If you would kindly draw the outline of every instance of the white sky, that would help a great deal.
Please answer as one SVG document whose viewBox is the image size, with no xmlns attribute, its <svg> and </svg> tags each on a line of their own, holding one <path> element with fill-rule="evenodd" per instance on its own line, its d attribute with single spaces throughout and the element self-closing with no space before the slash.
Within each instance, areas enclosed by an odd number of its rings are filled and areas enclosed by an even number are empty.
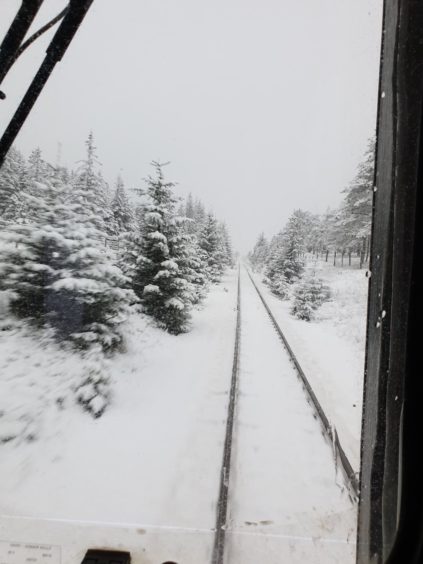
<svg viewBox="0 0 423 564">
<path fill-rule="evenodd" d="M 368 140 L 375 128 L 382 10 L 382 0 L 168 0 L 96 0 L 61 63 L 57 67 L 17 140 L 17 146 L 27 154 L 34 146 L 40 146 L 46 159 L 56 162 L 59 140 L 62 145 L 62 163 L 72 166 L 84 156 L 84 141 L 92 128 L 106 177 L 112 184 L 120 171 L 128 187 L 141 186 L 152 159 L 172 162 L 167 171 L 170 180 L 179 181 L 178 192 L 182 195 L 193 192 L 229 224 L 235 247 L 244 253 L 253 245 L 260 230 L 270 235 L 279 230 L 295 207 L 320 212 L 340 202 L 340 192 L 352 177 Z M 47 37 L 24 54 L 1 86 L 9 97 L 0 103 L 0 132 L 4 129 L 41 59 Z M 21 0 L 0 0 L 0 33 L 2 38 Z M 64 0 L 47 0 L 34 28 L 39 26 L 65 6 Z"/>
</svg>

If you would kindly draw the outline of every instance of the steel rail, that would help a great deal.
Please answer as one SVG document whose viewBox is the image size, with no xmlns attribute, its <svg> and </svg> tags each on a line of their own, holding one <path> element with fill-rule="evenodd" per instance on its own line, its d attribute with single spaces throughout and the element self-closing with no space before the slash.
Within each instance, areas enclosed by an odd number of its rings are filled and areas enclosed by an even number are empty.
<svg viewBox="0 0 423 564">
<path fill-rule="evenodd" d="M 357 502 L 359 497 L 359 483 L 357 477 L 341 444 L 335 427 L 331 425 L 300 364 L 280 327 L 251 274 L 247 268 L 245 267 L 247 273 L 265 308 L 269 316 L 276 331 L 281 339 L 283 344 L 310 399 L 321 422 L 325 434 L 335 451 L 335 455 L 340 462 L 348 488 L 350 497 L 353 502 Z"/>
<path fill-rule="evenodd" d="M 224 560 L 225 541 L 226 535 L 228 504 L 229 485 L 234 422 L 236 406 L 239 366 L 241 323 L 241 296 L 240 265 L 238 271 L 237 300 L 237 312 L 234 353 L 232 371 L 228 408 L 228 415 L 226 423 L 226 428 L 224 444 L 222 465 L 221 469 L 215 533 L 213 550 L 212 555 L 212 564 L 223 564 Z"/>
</svg>

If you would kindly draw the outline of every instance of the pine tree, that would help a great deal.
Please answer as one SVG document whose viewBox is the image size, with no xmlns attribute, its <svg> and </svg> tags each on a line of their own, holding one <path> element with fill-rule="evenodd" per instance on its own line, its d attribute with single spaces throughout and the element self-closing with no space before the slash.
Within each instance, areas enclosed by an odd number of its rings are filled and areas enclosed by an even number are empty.
<svg viewBox="0 0 423 564">
<path fill-rule="evenodd" d="M 133 278 L 133 288 L 141 300 L 144 312 L 157 320 L 158 324 L 171 333 L 176 334 L 187 330 L 193 296 L 193 289 L 190 281 L 185 278 L 187 263 L 187 251 L 184 238 L 184 230 L 176 218 L 175 211 L 176 199 L 173 193 L 174 183 L 164 181 L 163 165 L 153 160 L 152 164 L 155 170 L 155 176 L 147 178 L 147 192 L 148 202 L 145 207 L 144 220 L 141 233 L 139 254 Z"/>
<path fill-rule="evenodd" d="M 301 276 L 304 269 L 304 264 L 302 256 L 305 248 L 306 226 L 306 213 L 301 210 L 295 210 L 289 219 L 286 227 L 284 231 L 283 250 L 283 272 L 289 284 L 293 283 Z"/>
<path fill-rule="evenodd" d="M 316 276 L 315 270 L 310 275 L 304 278 L 296 287 L 294 291 L 294 302 L 291 311 L 292 314 L 299 319 L 310 321 L 314 319 L 316 310 L 326 301 L 330 299 L 330 290 L 328 286 L 324 284 L 322 280 Z"/>
<path fill-rule="evenodd" d="M 261 271 L 266 263 L 268 257 L 269 251 L 269 244 L 264 235 L 264 233 L 261 233 L 256 243 L 252 252 L 250 253 L 249 258 L 253 269 Z"/>
<path fill-rule="evenodd" d="M 234 259 L 231 239 L 226 225 L 224 222 L 219 222 L 219 230 L 223 255 L 223 265 L 232 268 L 234 265 Z"/>
<path fill-rule="evenodd" d="M 72 252 L 63 254 L 62 267 L 59 278 L 51 285 L 52 295 L 51 299 L 55 302 L 53 309 L 53 325 L 66 337 L 70 336 L 75 343 L 82 348 L 98 343 L 105 350 L 112 350 L 122 345 L 123 339 L 119 326 L 127 318 L 130 304 L 137 301 L 135 294 L 128 288 L 129 280 L 117 265 L 113 264 L 113 259 L 104 244 L 107 238 L 107 202 L 104 184 L 94 168 L 96 160 L 92 133 L 86 142 L 87 156 L 80 167 L 71 194 L 66 203 L 66 212 L 67 246 Z"/>
<path fill-rule="evenodd" d="M 117 236 L 133 231 L 135 224 L 135 216 L 127 196 L 122 178 L 118 175 L 115 191 L 111 205 L 111 209 L 113 214 L 114 226 L 115 233 Z"/>
<path fill-rule="evenodd" d="M 194 217 L 196 228 L 196 232 L 197 234 L 201 233 L 202 230 L 207 220 L 207 216 L 203 203 L 197 198 L 194 204 Z"/>
<path fill-rule="evenodd" d="M 266 264 L 264 272 L 264 277 L 263 281 L 268 285 L 274 294 L 283 299 L 288 299 L 290 295 L 290 286 L 285 275 L 284 268 L 285 264 L 284 247 L 284 232 L 280 232 L 273 237 L 268 247 L 266 255 Z"/>
<path fill-rule="evenodd" d="M 45 191 L 45 185 L 53 182 L 54 180 L 59 178 L 58 171 L 42 158 L 42 153 L 40 148 L 36 148 L 31 153 L 29 157 L 24 178 L 25 192 L 34 199 L 42 198 Z M 22 205 L 22 214 L 24 217 L 23 221 L 30 222 L 36 218 L 37 206 L 33 206 L 27 202 L 24 197 Z"/>
<path fill-rule="evenodd" d="M 304 268 L 303 254 L 305 249 L 305 243 L 308 221 L 308 214 L 300 210 L 295 210 L 289 219 L 285 229 L 273 238 L 269 247 L 265 272 L 265 280 L 276 295 L 285 299 L 289 297 L 290 290 L 289 286 L 298 280 L 302 275 Z"/>
<path fill-rule="evenodd" d="M 184 227 L 189 220 L 187 217 L 179 217 L 176 219 L 177 225 L 177 232 L 174 239 L 173 248 L 174 260 L 177 261 L 179 269 L 179 276 L 187 281 L 185 293 L 185 298 L 189 304 L 195 304 L 201 301 L 204 297 L 207 286 L 207 278 L 204 273 L 206 264 L 196 236 L 188 233 Z"/>
<path fill-rule="evenodd" d="M 185 203 L 185 207 L 183 215 L 189 220 L 185 222 L 185 229 L 187 233 L 192 234 L 197 234 L 199 229 L 196 214 L 195 207 L 193 199 L 191 192 L 187 198 Z"/>
<path fill-rule="evenodd" d="M 47 288 L 56 275 L 56 256 L 58 252 L 58 243 L 61 237 L 60 230 L 56 230 L 56 206 L 61 193 L 60 189 L 49 183 L 39 183 L 38 198 L 25 193 L 26 204 L 33 210 L 33 221 L 22 223 L 15 222 L 8 225 L 1 235 L 2 245 L 0 245 L 0 289 L 9 291 L 12 295 L 11 310 L 17 317 L 28 318 L 41 323 L 46 313 L 46 298 Z"/>
<path fill-rule="evenodd" d="M 112 238 L 116 237 L 116 228 L 114 215 L 111 207 L 113 198 L 113 195 L 111 191 L 108 182 L 104 179 L 101 169 L 97 173 L 98 177 L 99 187 L 99 192 L 104 199 L 103 218 L 104 224 L 104 228 L 106 235 L 106 242 Z"/>
<path fill-rule="evenodd" d="M 373 189 L 374 164 L 375 154 L 375 141 L 372 137 L 368 142 L 368 145 L 363 160 L 358 167 L 357 173 L 350 185 L 344 190 L 345 196 L 344 202 L 342 207 L 344 214 L 344 228 L 350 240 L 359 240 L 370 235 L 372 215 Z"/>
<path fill-rule="evenodd" d="M 207 265 L 206 270 L 208 278 L 213 282 L 217 282 L 220 280 L 225 267 L 225 252 L 219 232 L 218 223 L 212 213 L 209 213 L 206 219 L 202 230 L 199 235 L 199 246 L 205 253 Z"/>
<path fill-rule="evenodd" d="M 336 231 L 335 235 L 338 245 L 342 251 L 348 250 L 352 251 L 355 250 L 361 253 L 360 267 L 369 251 L 372 217 L 374 164 L 375 154 L 375 141 L 373 137 L 368 141 L 368 145 L 362 162 L 359 164 L 357 173 L 350 185 L 344 190 L 345 196 L 344 200 L 338 212 L 337 219 L 335 227 Z"/>
<path fill-rule="evenodd" d="M 105 350 L 112 350 L 122 343 L 122 336 L 118 326 L 127 317 L 129 304 L 136 299 L 135 295 L 124 287 L 126 280 L 121 271 L 112 264 L 101 243 L 102 236 L 97 227 L 101 223 L 96 216 L 100 213 L 93 194 L 95 188 L 89 184 L 77 189 L 63 184 L 59 178 L 38 183 L 37 196 L 29 194 L 26 197 L 34 212 L 30 222 L 10 225 L 2 234 L 3 243 L 0 247 L 0 288 L 12 294 L 11 310 L 16 316 L 27 319 L 39 325 L 49 325 L 54 328 L 58 340 L 70 340 L 79 347 L 86 348 L 98 343 Z"/>
<path fill-rule="evenodd" d="M 26 209 L 24 206 L 24 199 L 22 195 L 26 190 L 27 169 L 24 157 L 18 150 L 12 147 L 9 152 L 0 170 L 0 228 L 5 225 L 11 222 L 24 220 Z"/>
<path fill-rule="evenodd" d="M 48 173 L 47 172 L 48 165 L 43 161 L 42 157 L 41 148 L 37 148 L 33 150 L 28 158 L 28 175 L 31 180 L 38 182 L 40 182 L 47 177 Z"/>
<path fill-rule="evenodd" d="M 191 220 L 195 220 L 195 208 L 192 194 L 190 192 L 189 194 L 186 201 L 185 208 L 185 216 Z"/>
<path fill-rule="evenodd" d="M 102 242 L 105 246 L 108 230 L 114 231 L 111 225 L 111 215 L 104 180 L 98 171 L 99 163 L 96 153 L 96 149 L 92 132 L 91 131 L 85 143 L 86 147 L 86 158 L 83 160 L 78 168 L 73 182 L 74 186 L 74 192 L 78 194 L 85 192 L 85 199 L 94 212 L 92 218 L 94 226 L 98 231 L 98 235 L 102 237 Z"/>
</svg>

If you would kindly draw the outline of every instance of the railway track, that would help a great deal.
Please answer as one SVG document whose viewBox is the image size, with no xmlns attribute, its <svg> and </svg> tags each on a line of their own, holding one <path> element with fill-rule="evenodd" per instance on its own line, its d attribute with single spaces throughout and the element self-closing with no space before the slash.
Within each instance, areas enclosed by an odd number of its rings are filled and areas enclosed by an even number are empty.
<svg viewBox="0 0 423 564">
<path fill-rule="evenodd" d="M 220 479 L 214 542 L 212 556 L 212 564 L 223 564 L 225 560 L 225 542 L 228 529 L 228 513 L 232 447 L 234 435 L 234 425 L 237 403 L 237 395 L 241 345 L 241 266 L 238 270 L 237 299 L 237 314 L 234 352 L 227 418 Z M 324 435 L 334 451 L 336 462 L 342 470 L 345 482 L 347 486 L 350 499 L 354 504 L 358 499 L 359 490 L 357 477 L 339 440 L 337 431 L 330 423 L 300 364 L 260 290 L 249 271 L 244 268 L 273 326 L 285 349 L 306 394 L 306 399 L 314 411 L 314 417 L 320 421 Z"/>
<path fill-rule="evenodd" d="M 223 455 L 223 459 L 220 476 L 219 493 L 217 509 L 217 515 L 212 560 L 212 564 L 223 564 L 228 510 L 229 482 L 230 477 L 233 434 L 239 367 L 241 324 L 241 288 L 240 267 L 239 265 L 238 270 L 237 297 L 237 314 L 234 352 L 228 410 Z"/>
<path fill-rule="evenodd" d="M 250 272 L 246 269 L 248 275 L 263 304 L 270 319 L 287 352 L 301 382 L 315 411 L 315 412 L 321 423 L 324 432 L 329 442 L 333 447 L 337 458 L 343 471 L 344 476 L 349 492 L 352 501 L 357 502 L 359 494 L 359 486 L 356 474 L 352 467 L 346 454 L 340 442 L 338 434 L 335 428 L 330 423 L 300 364 L 288 342 L 284 334 L 252 276 Z"/>
</svg>

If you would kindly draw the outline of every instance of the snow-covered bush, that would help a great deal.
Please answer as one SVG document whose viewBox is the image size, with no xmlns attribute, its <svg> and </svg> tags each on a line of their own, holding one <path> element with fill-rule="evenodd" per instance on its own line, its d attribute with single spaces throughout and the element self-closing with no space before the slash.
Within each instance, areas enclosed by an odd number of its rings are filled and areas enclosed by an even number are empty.
<svg viewBox="0 0 423 564">
<path fill-rule="evenodd" d="M 100 418 L 108 406 L 111 400 L 110 389 L 110 378 L 107 365 L 101 353 L 101 349 L 95 347 L 89 351 L 85 357 L 85 361 L 84 372 L 80 382 L 75 388 L 75 394 L 77 402 L 89 413 L 95 418 Z"/>
<path fill-rule="evenodd" d="M 279 275 L 268 281 L 268 284 L 272 292 L 273 293 L 282 299 L 289 299 L 291 290 L 291 286 L 288 282 L 284 275 Z"/>
<path fill-rule="evenodd" d="M 297 285 L 294 291 L 294 300 L 291 312 L 293 315 L 299 319 L 310 321 L 314 318 L 316 310 L 326 301 L 330 300 L 330 290 L 328 286 L 324 284 L 314 273 L 308 276 Z"/>
</svg>

